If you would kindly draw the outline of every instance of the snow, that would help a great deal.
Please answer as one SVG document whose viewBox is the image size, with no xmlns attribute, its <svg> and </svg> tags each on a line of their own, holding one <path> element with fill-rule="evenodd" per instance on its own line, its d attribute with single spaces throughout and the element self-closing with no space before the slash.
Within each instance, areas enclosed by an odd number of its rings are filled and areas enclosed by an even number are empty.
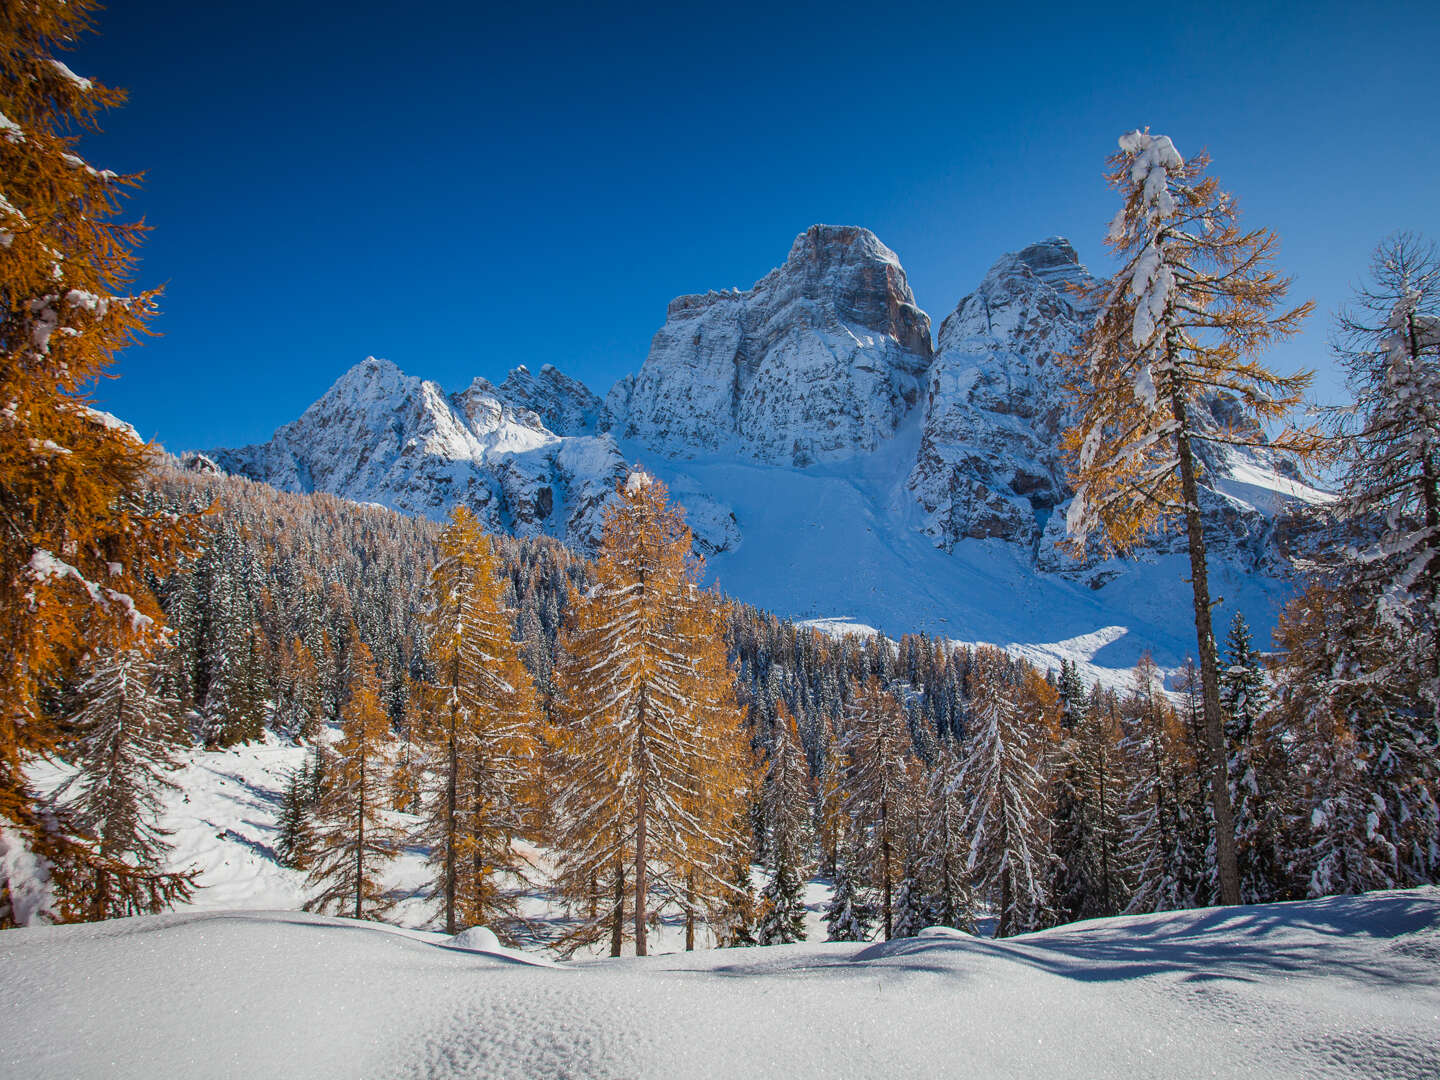
<svg viewBox="0 0 1440 1080">
<path fill-rule="evenodd" d="M 0 879 L 8 883 L 11 921 L 19 925 L 47 922 L 47 913 L 54 903 L 49 866 L 45 860 L 33 852 L 18 832 L 12 828 L 7 829 L 0 818 Z"/>
<path fill-rule="evenodd" d="M 1098 920 L 997 942 L 937 930 L 887 944 L 804 944 L 550 965 L 451 947 L 445 936 L 295 913 L 247 911 L 149 916 L 88 925 L 17 930 L 0 934 L 0 1010 L 7 1019 L 0 1074 L 28 1077 L 453 1077 L 886 1076 L 929 1077 L 1432 1077 L 1440 1046 L 1440 890 L 1425 889 L 1301 903 Z"/>
<path fill-rule="evenodd" d="M 48 62 L 56 72 L 83 92 L 87 92 L 93 88 L 93 80 L 76 75 L 65 63 L 51 57 Z"/>
</svg>

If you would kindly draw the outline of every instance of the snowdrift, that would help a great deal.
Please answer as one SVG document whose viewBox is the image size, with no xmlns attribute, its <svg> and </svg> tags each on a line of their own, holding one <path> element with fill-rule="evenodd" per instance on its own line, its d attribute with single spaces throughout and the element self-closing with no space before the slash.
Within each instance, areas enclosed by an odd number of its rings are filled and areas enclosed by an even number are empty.
<svg viewBox="0 0 1440 1080">
<path fill-rule="evenodd" d="M 444 935 L 290 912 L 196 912 L 0 933 L 0 1075 L 20 1077 L 492 1077 L 897 1076 L 916 1077 L 1435 1077 L 1440 1063 L 1440 888 L 1300 903 L 1099 920 L 998 942 L 941 932 L 885 944 L 784 946 L 561 964 L 449 947 Z"/>
</svg>

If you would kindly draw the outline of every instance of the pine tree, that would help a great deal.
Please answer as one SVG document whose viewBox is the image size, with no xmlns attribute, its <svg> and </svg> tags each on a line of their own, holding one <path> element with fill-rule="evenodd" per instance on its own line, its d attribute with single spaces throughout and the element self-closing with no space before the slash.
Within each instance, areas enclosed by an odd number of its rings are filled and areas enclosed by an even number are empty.
<svg viewBox="0 0 1440 1080">
<path fill-rule="evenodd" d="M 1124 907 L 1124 867 L 1121 853 L 1125 782 L 1119 747 L 1120 737 L 1112 698 L 1107 695 L 1077 693 L 1061 679 L 1062 725 L 1068 710 L 1071 727 L 1060 747 L 1053 785 L 1055 810 L 1052 834 L 1056 873 L 1052 893 L 1058 914 L 1067 921 L 1116 914 Z"/>
<path fill-rule="evenodd" d="M 974 933 L 974 899 L 968 872 L 968 843 L 965 825 L 966 796 L 961 784 L 961 762 L 953 740 L 947 738 L 941 742 L 935 763 L 926 780 L 924 829 L 920 838 L 916 875 L 925 887 L 927 924 L 946 926 Z"/>
<path fill-rule="evenodd" d="M 1192 771 L 1184 754 L 1184 737 L 1177 716 L 1161 691 L 1159 671 L 1147 653 L 1135 667 L 1132 691 L 1123 705 L 1121 724 L 1124 733 L 1119 747 L 1129 763 L 1130 782 L 1124 804 L 1124 821 L 1132 890 L 1126 910 L 1133 912 L 1174 910 L 1194 905 L 1190 890 L 1196 870 L 1188 865 L 1183 816 L 1185 807 L 1177 795 L 1176 773 L 1185 777 Z"/>
<path fill-rule="evenodd" d="M 1289 284 L 1268 267 L 1278 240 L 1268 229 L 1240 230 L 1235 200 L 1203 174 L 1209 161 L 1202 153 L 1186 162 L 1167 137 L 1136 131 L 1123 136 L 1108 179 L 1125 198 L 1106 239 L 1123 263 L 1120 273 L 1097 289 L 1098 318 L 1079 355 L 1073 358 L 1075 404 L 1081 420 L 1064 438 L 1076 494 L 1067 513 L 1067 527 L 1079 550 L 1097 532 L 1117 551 L 1128 551 L 1156 526 L 1177 518 L 1185 522 L 1202 682 L 1209 775 L 1222 902 L 1240 903 L 1240 887 L 1228 786 L 1200 490 L 1205 454 L 1236 446 L 1261 448 L 1308 462 L 1320 457 L 1324 443 L 1316 432 L 1288 430 L 1266 441 L 1262 425 L 1284 419 L 1300 401 L 1311 373 L 1282 376 L 1252 358 L 1264 345 L 1297 331 L 1311 304 L 1276 313 Z M 1205 424 L 1205 398 L 1225 394 L 1238 413 L 1253 423 L 1248 431 Z"/>
<path fill-rule="evenodd" d="M 710 918 L 718 947 L 743 947 L 757 944 L 756 934 L 757 908 L 752 882 L 752 855 L 747 813 L 743 811 L 736 817 L 730 832 L 730 849 L 727 854 L 727 888 L 721 892 Z"/>
<path fill-rule="evenodd" d="M 810 806 L 808 801 L 806 763 L 795 720 L 782 700 L 777 707 L 768 763 L 762 788 L 768 843 L 767 847 L 769 879 L 761 895 L 760 945 L 785 944 L 805 940 L 805 886 L 810 866 L 808 855 Z"/>
<path fill-rule="evenodd" d="M 990 647 L 975 650 L 970 672 L 973 724 L 964 751 L 958 783 L 973 795 L 963 824 L 970 851 L 967 869 L 977 890 L 991 897 L 999 915 L 996 936 L 1002 937 L 1043 927 L 1052 915 L 1047 885 L 1051 872 L 1044 780 L 1038 770 L 1050 724 L 1055 723 L 1059 698 L 1037 673 Z"/>
<path fill-rule="evenodd" d="M 699 567 L 690 558 L 691 536 L 679 510 L 668 505 L 664 484 L 636 469 L 619 492 L 620 499 L 607 517 L 592 588 L 571 595 L 557 670 L 555 796 L 557 890 L 582 917 L 569 941 L 573 947 L 595 939 L 608 922 L 612 953 L 617 955 L 625 936 L 624 911 L 629 896 L 636 955 L 646 955 L 649 917 L 657 904 L 677 901 L 691 909 L 714 909 L 714 898 L 728 891 L 729 831 L 737 804 L 740 738 L 732 675 L 724 661 L 721 612 L 695 585 Z M 598 887 L 607 889 L 603 903 L 592 903 Z"/>
<path fill-rule="evenodd" d="M 513 613 L 504 607 L 499 566 L 491 543 L 469 510 L 457 507 L 439 545 L 440 560 L 433 571 L 428 660 L 436 681 L 426 689 L 431 721 L 420 736 L 427 742 L 432 766 L 426 775 L 422 837 L 429 845 L 433 877 L 431 895 L 441 902 L 447 934 L 466 926 L 495 924 L 498 930 L 519 916 L 505 879 L 523 879 L 524 867 L 511 842 L 527 830 L 527 815 L 537 799 L 539 749 L 535 735 L 539 719 L 533 684 L 512 638 Z"/>
<path fill-rule="evenodd" d="M 379 698 L 378 678 L 368 646 L 357 642 L 350 649 L 349 693 L 343 711 L 341 740 L 335 746 L 333 763 L 326 769 L 325 790 L 316 808 L 315 852 L 308 883 L 319 890 L 305 905 L 307 910 L 332 911 L 358 919 L 379 918 L 391 905 L 382 890 L 381 872 L 398 850 L 399 835 L 381 816 L 388 799 L 389 769 L 389 722 Z"/>
<path fill-rule="evenodd" d="M 863 869 L 870 886 L 878 896 L 880 928 L 886 941 L 893 937 L 894 891 L 899 882 L 905 859 L 903 824 L 909 792 L 907 759 L 910 741 L 904 714 L 899 702 L 873 677 L 853 687 L 846 711 L 846 731 L 843 743 L 847 761 L 845 812 L 859 843 L 855 854 L 860 861 L 852 870 Z"/>
<path fill-rule="evenodd" d="M 316 805 L 324 791 L 322 771 L 323 756 L 317 748 L 309 753 L 301 764 L 292 769 L 287 776 L 277 823 L 279 833 L 276 845 L 276 853 L 281 864 L 296 869 L 309 869 L 313 858 L 315 839 L 314 815 Z"/>
<path fill-rule="evenodd" d="M 0 93 L 7 125 L 0 143 L 0 203 L 0 451 L 0 593 L 0 846 L 14 855 L 0 861 L 0 925 L 81 916 L 91 907 L 90 885 L 100 873 L 121 893 L 143 889 L 147 872 L 102 857 L 67 819 L 51 817 L 26 777 L 29 764 L 54 753 L 61 735 L 45 693 L 90 651 L 151 648 L 161 636 L 161 611 L 146 582 L 164 577 L 193 534 L 193 522 L 148 512 L 140 506 L 139 485 L 153 455 L 130 427 L 91 406 L 87 391 L 107 371 L 116 352 L 142 334 L 156 294 L 127 295 L 141 226 L 114 221 L 124 194 L 139 179 L 93 168 L 77 152 L 80 133 L 97 131 L 100 112 L 123 101 L 123 93 L 75 75 L 55 56 L 92 28 L 95 0 L 36 0 L 23 6 L 10 5 L 0 24 Z M 35 864 L 49 884 L 10 878 L 12 868 Z"/>
<path fill-rule="evenodd" d="M 1340 320 L 1336 354 L 1346 369 L 1354 406 L 1343 410 L 1342 511 L 1353 518 L 1378 524 L 1378 540 L 1347 568 L 1357 587 L 1352 592 L 1375 628 L 1384 630 L 1390 646 L 1377 654 L 1377 678 L 1400 686 L 1419 675 L 1420 715 L 1433 722 L 1440 717 L 1440 252 L 1415 235 L 1397 234 L 1378 246 L 1372 264 L 1373 285 L 1362 288 Z"/>
<path fill-rule="evenodd" d="M 1249 628 L 1242 614 L 1236 611 L 1229 631 L 1219 688 L 1229 754 L 1230 795 L 1235 815 L 1235 831 L 1243 903 L 1258 903 L 1287 898 L 1287 875 L 1285 867 L 1283 804 L 1289 772 L 1283 740 L 1265 715 L 1270 700 L 1258 653 L 1252 648 Z"/>
<path fill-rule="evenodd" d="M 857 942 L 868 941 L 876 914 L 866 895 L 860 876 L 863 861 L 859 851 L 859 838 L 852 828 L 843 842 L 837 864 L 831 901 L 826 907 L 827 941 Z"/>
<path fill-rule="evenodd" d="M 88 918 L 99 919 L 156 912 L 190 897 L 196 874 L 164 872 L 171 850 L 170 833 L 160 825 L 163 793 L 179 790 L 166 774 L 177 767 L 176 753 L 186 740 L 176 703 L 157 692 L 164 665 L 136 649 L 122 651 L 102 650 L 85 665 L 85 676 L 73 692 L 64 724 L 72 734 L 65 751 L 77 771 L 54 796 L 62 812 L 85 837 L 92 839 L 103 862 L 95 867 L 89 885 Z M 132 872 L 123 876 L 111 875 L 106 866 L 111 863 L 124 864 Z"/>
</svg>

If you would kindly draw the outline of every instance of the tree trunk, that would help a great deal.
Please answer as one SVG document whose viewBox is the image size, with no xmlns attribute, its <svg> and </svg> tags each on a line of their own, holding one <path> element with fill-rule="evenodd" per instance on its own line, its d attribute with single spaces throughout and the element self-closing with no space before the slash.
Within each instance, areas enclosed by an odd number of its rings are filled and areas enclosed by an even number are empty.
<svg viewBox="0 0 1440 1080">
<path fill-rule="evenodd" d="M 883 885 L 883 916 L 885 941 L 891 940 L 893 923 L 892 912 L 891 847 L 888 825 L 888 800 L 881 800 L 881 842 Z"/>
<path fill-rule="evenodd" d="M 366 756 L 362 748 L 360 756 L 360 774 L 356 855 L 356 893 L 354 918 L 358 920 L 362 919 L 364 837 L 365 815 L 365 806 Z"/>
<path fill-rule="evenodd" d="M 622 861 L 617 860 L 615 871 L 614 900 L 614 908 L 612 918 L 611 941 L 611 957 L 620 957 L 623 941 L 624 901 L 625 893 L 624 866 Z"/>
<path fill-rule="evenodd" d="M 693 951 L 695 943 L 695 914 L 694 910 L 695 896 L 694 873 L 693 869 L 687 872 L 686 888 L 685 951 Z"/>
<path fill-rule="evenodd" d="M 459 664 L 457 649 L 452 670 L 450 715 L 449 719 L 447 772 L 446 783 L 444 874 L 446 932 L 452 936 L 457 933 L 456 909 L 457 873 L 456 859 L 457 837 L 458 769 L 458 747 L 457 743 Z"/>
<path fill-rule="evenodd" d="M 1215 828 L 1217 868 L 1222 904 L 1233 905 L 1240 903 L 1238 866 L 1235 845 L 1233 815 L 1228 789 L 1227 758 L 1219 700 L 1217 655 L 1213 634 L 1205 541 L 1199 507 L 1195 465 L 1189 438 L 1185 405 L 1177 393 L 1172 398 L 1172 413 L 1177 424 L 1176 445 L 1180 468 L 1190 562 L 1197 645 L 1201 666 L 1203 708 L 1206 742 L 1210 757 L 1209 785 Z"/>
<path fill-rule="evenodd" d="M 638 788 L 637 815 L 635 836 L 634 889 L 634 935 L 637 956 L 647 956 L 646 925 L 646 906 L 648 882 L 646 878 L 648 803 L 648 790 L 643 768 L 641 768 Z M 638 721 L 637 743 L 643 755 L 646 736 L 645 727 L 646 696 L 642 687 L 638 707 Z"/>
</svg>

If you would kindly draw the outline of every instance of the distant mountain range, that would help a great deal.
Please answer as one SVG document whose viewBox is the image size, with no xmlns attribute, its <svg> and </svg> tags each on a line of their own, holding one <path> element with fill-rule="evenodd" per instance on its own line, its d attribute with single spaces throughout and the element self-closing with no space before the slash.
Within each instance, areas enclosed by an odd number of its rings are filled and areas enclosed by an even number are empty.
<svg viewBox="0 0 1440 1080">
<path fill-rule="evenodd" d="M 480 377 L 458 394 L 404 373 L 389 361 L 369 359 L 346 372 L 323 397 L 264 444 L 187 456 L 194 467 L 214 466 L 292 491 L 323 491 L 438 519 L 463 502 L 492 530 L 555 536 L 583 550 L 592 550 L 616 486 L 636 462 L 661 476 L 684 506 L 713 578 L 735 596 L 796 617 L 845 617 L 895 634 L 919 629 L 961 640 L 1020 642 L 1110 667 L 1128 665 L 1147 647 L 1166 665 L 1182 660 L 1191 624 L 1181 539 L 1161 536 L 1138 558 L 1077 565 L 1060 546 L 1068 497 L 1059 442 L 1068 420 L 1058 356 L 1077 347 L 1090 315 L 1072 286 L 1091 280 L 1069 242 L 1055 237 L 1003 256 L 944 320 L 934 341 L 897 256 L 865 228 L 816 225 L 796 239 L 785 262 L 748 289 L 676 298 L 641 367 L 601 396 L 548 364 L 535 373 L 518 366 L 497 386 Z M 1289 552 L 1299 512 L 1326 499 L 1268 450 L 1234 450 L 1207 459 L 1204 497 L 1219 591 L 1263 630 L 1288 590 Z M 1234 427 L 1240 412 L 1231 398 L 1207 401 L 1201 422 Z"/>
</svg>

